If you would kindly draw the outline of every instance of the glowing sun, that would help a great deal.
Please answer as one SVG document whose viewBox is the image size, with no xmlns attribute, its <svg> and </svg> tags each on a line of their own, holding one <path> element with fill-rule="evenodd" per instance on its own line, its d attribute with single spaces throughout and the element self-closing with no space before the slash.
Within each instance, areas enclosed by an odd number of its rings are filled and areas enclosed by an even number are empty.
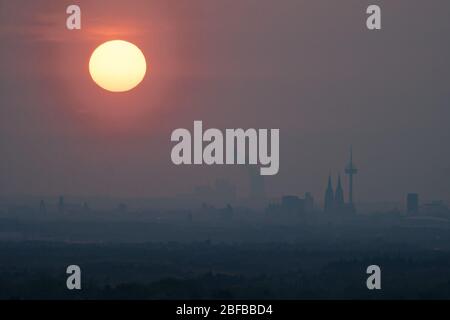
<svg viewBox="0 0 450 320">
<path fill-rule="evenodd" d="M 92 54 L 89 64 L 89 69 L 91 76 L 95 83 L 104 89 L 113 92 L 123 92 L 128 91 L 136 87 L 144 78 L 147 69 L 147 65 L 145 57 L 141 50 L 136 46 L 129 42 L 121 40 L 112 40 L 104 43 L 97 47 Z"/>
</svg>

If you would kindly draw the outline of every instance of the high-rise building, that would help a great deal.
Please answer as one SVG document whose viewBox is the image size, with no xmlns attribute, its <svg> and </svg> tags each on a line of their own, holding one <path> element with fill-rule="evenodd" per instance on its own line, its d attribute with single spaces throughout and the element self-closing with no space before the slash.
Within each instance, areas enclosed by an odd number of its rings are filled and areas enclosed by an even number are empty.
<svg viewBox="0 0 450 320">
<path fill-rule="evenodd" d="M 291 214 L 295 214 L 295 215 L 304 213 L 304 200 L 299 198 L 298 196 L 290 195 L 286 196 L 283 196 L 281 205 L 283 212 Z"/>
<path fill-rule="evenodd" d="M 324 210 L 326 213 L 330 213 L 333 211 L 334 207 L 334 195 L 331 178 L 331 174 L 328 179 L 328 185 L 325 193 Z"/>
<path fill-rule="evenodd" d="M 407 213 L 413 215 L 413 214 L 417 214 L 419 211 L 419 197 L 417 193 L 409 193 L 407 196 Z"/>
</svg>

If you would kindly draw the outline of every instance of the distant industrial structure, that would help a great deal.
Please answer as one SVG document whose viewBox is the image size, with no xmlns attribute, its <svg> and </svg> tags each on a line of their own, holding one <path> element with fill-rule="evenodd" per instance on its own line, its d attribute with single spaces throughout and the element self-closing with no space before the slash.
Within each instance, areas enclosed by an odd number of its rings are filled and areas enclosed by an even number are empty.
<svg viewBox="0 0 450 320">
<path fill-rule="evenodd" d="M 419 216 L 417 215 L 423 216 L 444 217 L 448 218 L 450 215 L 450 211 L 448 207 L 444 202 L 445 201 L 438 200 L 427 202 L 421 205 L 419 201 L 419 194 L 415 193 L 408 193 L 406 199 L 406 214 L 409 216 Z"/>
<path fill-rule="evenodd" d="M 266 209 L 266 213 L 271 214 L 280 215 L 297 216 L 301 215 L 310 214 L 314 212 L 315 208 L 314 203 L 314 199 L 310 192 L 306 192 L 303 199 L 295 195 L 289 195 L 283 196 L 280 203 L 274 203 L 270 204 Z"/>
</svg>

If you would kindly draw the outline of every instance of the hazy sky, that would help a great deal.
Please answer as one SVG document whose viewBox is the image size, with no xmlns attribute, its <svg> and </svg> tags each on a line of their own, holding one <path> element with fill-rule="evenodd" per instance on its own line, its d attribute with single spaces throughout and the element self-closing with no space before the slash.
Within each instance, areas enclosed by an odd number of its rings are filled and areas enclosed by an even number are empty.
<svg viewBox="0 0 450 320">
<path fill-rule="evenodd" d="M 407 192 L 419 192 L 424 199 L 450 199 L 450 61 L 450 2 L 446 0 L 363 1 L 359 0 L 255 0 L 75 1 L 82 9 L 82 31 L 69 31 L 65 29 L 66 7 L 71 1 L 28 0 L 0 1 L 0 194 L 158 196 L 188 192 L 196 185 L 212 182 L 216 177 L 224 177 L 235 183 L 242 195 L 248 191 L 246 170 L 241 167 L 175 167 L 170 161 L 170 133 L 177 128 L 192 128 L 193 120 L 203 120 L 204 126 L 222 128 L 280 128 L 280 173 L 266 179 L 268 191 L 274 195 L 310 192 L 322 199 L 329 171 L 336 177 L 347 162 L 349 145 L 353 145 L 355 162 L 359 170 L 355 183 L 355 201 L 402 200 Z M 93 84 L 88 72 L 88 61 L 93 50 L 101 43 L 113 39 L 129 40 L 139 46 L 149 62 L 149 74 L 137 89 L 125 94 L 108 93 Z M 365 10 L 369 4 L 381 4 L 383 31 L 371 32 L 365 28 Z"/>
</svg>

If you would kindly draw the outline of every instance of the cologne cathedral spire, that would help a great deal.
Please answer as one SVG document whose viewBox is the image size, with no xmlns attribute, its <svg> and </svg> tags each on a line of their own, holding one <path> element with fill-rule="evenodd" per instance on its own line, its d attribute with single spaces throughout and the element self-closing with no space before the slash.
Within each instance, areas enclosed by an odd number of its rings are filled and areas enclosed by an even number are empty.
<svg viewBox="0 0 450 320">
<path fill-rule="evenodd" d="M 334 203 L 334 194 L 332 186 L 331 178 L 331 174 L 328 179 L 328 185 L 326 190 L 325 195 L 324 212 L 329 213 L 333 211 Z"/>
<path fill-rule="evenodd" d="M 337 208 L 340 208 L 344 206 L 344 194 L 343 189 L 341 183 L 341 178 L 339 174 L 338 181 L 338 182 L 335 195 L 335 204 Z"/>
</svg>

